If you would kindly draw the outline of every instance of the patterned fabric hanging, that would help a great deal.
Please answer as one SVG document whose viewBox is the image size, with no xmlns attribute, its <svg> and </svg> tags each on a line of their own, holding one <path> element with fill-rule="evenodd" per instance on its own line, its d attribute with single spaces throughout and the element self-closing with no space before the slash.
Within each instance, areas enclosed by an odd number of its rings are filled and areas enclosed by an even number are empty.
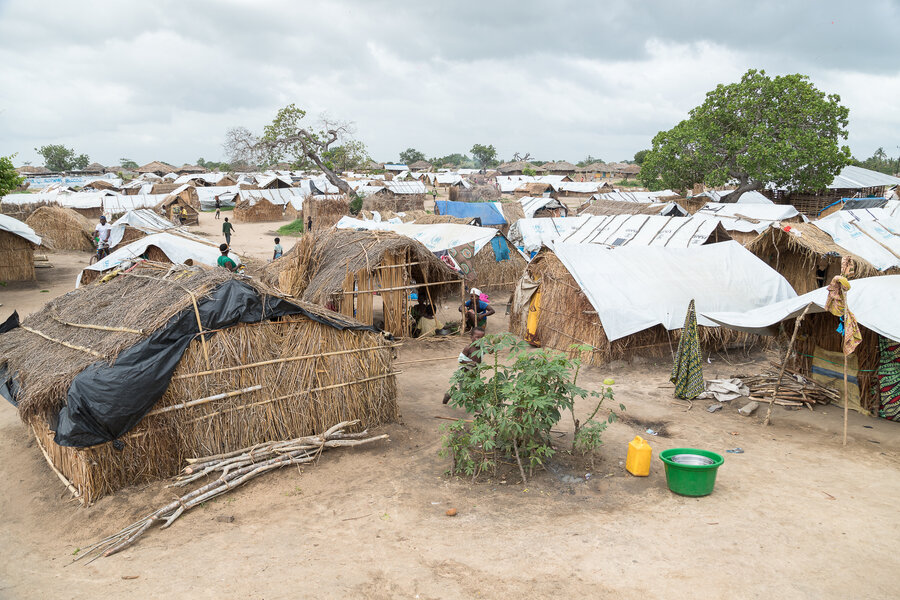
<svg viewBox="0 0 900 600">
<path fill-rule="evenodd" d="M 675 397 L 690 400 L 695 398 L 705 391 L 705 387 L 702 369 L 702 360 L 698 332 L 694 299 L 691 300 L 686 317 L 672 371 L 670 380 L 675 384 Z"/>
<path fill-rule="evenodd" d="M 883 418 L 894 421 L 900 421 L 900 343 L 879 335 L 879 361 L 876 374 L 877 376 L 880 406 L 879 415 Z"/>
</svg>

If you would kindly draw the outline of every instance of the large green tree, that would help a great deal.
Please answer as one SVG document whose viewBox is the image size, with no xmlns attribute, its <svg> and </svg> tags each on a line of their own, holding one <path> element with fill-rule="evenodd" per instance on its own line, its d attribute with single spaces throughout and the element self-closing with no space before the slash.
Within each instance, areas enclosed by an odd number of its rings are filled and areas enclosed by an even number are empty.
<svg viewBox="0 0 900 600">
<path fill-rule="evenodd" d="M 660 132 L 653 138 L 653 147 L 643 160 L 640 178 L 644 185 L 684 190 L 700 183 L 710 186 L 724 185 L 732 181 L 737 183 L 737 189 L 726 197 L 735 203 L 744 192 L 762 189 L 768 183 L 788 190 L 815 190 L 824 188 L 851 159 L 849 148 L 840 142 L 847 138 L 848 109 L 840 104 L 840 96 L 819 91 L 805 75 L 795 74 L 770 78 L 762 71 L 750 69 L 738 83 L 718 86 L 706 96 L 704 103 L 690 111 L 690 116 L 670 130 Z"/>
<path fill-rule="evenodd" d="M 16 154 L 9 156 L 0 156 L 0 197 L 6 195 L 20 186 L 24 180 L 15 169 L 12 160 Z"/>
<path fill-rule="evenodd" d="M 493 145 L 474 144 L 470 151 L 478 167 L 483 169 L 486 168 L 491 167 L 497 164 L 497 152 Z"/>
<path fill-rule="evenodd" d="M 409 165 L 416 162 L 426 160 L 426 157 L 424 153 L 413 148 L 407 148 L 405 151 L 401 152 L 399 156 L 400 162 L 404 164 Z"/>
<path fill-rule="evenodd" d="M 44 158 L 45 167 L 51 171 L 56 172 L 79 170 L 83 170 L 90 162 L 88 155 L 84 154 L 77 155 L 73 149 L 67 148 L 61 144 L 52 144 L 39 147 L 34 150 Z"/>
</svg>

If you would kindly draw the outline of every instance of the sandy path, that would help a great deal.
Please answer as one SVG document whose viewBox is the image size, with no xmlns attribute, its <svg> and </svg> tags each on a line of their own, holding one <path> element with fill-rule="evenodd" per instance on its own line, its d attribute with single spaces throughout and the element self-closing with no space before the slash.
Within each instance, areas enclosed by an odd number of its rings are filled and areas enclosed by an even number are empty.
<svg viewBox="0 0 900 600">
<path fill-rule="evenodd" d="M 433 416 L 461 416 L 438 402 L 454 366 L 453 361 L 407 364 L 399 381 L 403 423 L 385 428 L 392 440 L 378 447 L 327 454 L 318 467 L 284 470 L 212 502 L 183 518 L 170 531 L 151 531 L 132 550 L 86 565 L 67 566 L 75 549 L 112 532 L 172 496 L 161 484 L 126 490 L 87 509 L 68 499 L 9 405 L 0 408 L 0 506 L 4 517 L 0 530 L 8 558 L 0 567 L 0 596 L 7 598 L 94 598 L 99 594 L 126 597 L 181 597 L 189 588 L 196 598 L 290 598 L 312 594 L 372 598 L 566 597 L 576 594 L 620 598 L 696 598 L 758 597 L 811 598 L 889 597 L 894 595 L 891 556 L 900 535 L 893 513 L 900 488 L 900 452 L 896 424 L 853 416 L 850 447 L 839 447 L 840 411 L 834 408 L 790 413 L 777 408 L 775 426 L 763 430 L 757 419 L 738 417 L 733 406 L 711 416 L 702 402 L 686 413 L 668 402 L 667 364 L 589 369 L 584 383 L 593 385 L 611 374 L 630 417 L 644 423 L 615 423 L 607 433 L 601 461 L 589 481 L 569 484 L 547 471 L 525 486 L 497 482 L 476 484 L 444 477 L 447 462 L 438 457 L 440 421 Z M 655 460 L 650 478 L 632 478 L 622 468 L 627 441 L 649 424 L 666 429 L 670 437 L 650 438 L 656 453 L 667 447 L 698 446 L 720 451 L 740 445 L 747 453 L 727 456 L 714 495 L 699 500 L 675 496 L 666 490 L 661 464 Z M 406 343 L 399 361 L 455 355 L 461 346 L 457 340 Z M 708 368 L 710 376 L 731 370 L 720 362 Z M 460 509 L 456 519 L 442 514 L 450 506 Z M 221 516 L 234 516 L 231 523 L 216 520 Z"/>
</svg>

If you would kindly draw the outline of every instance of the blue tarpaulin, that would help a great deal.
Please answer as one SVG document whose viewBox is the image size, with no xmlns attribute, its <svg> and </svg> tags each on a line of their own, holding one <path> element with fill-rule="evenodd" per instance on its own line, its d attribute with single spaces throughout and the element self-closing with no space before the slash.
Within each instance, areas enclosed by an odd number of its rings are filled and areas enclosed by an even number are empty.
<svg viewBox="0 0 900 600">
<path fill-rule="evenodd" d="M 438 214 L 444 215 L 448 215 L 461 218 L 479 218 L 482 226 L 505 225 L 507 222 L 503 215 L 493 203 L 489 202 L 474 202 L 442 201 L 444 200 L 435 202 Z"/>
<path fill-rule="evenodd" d="M 494 237 L 491 241 L 492 246 L 495 256 L 497 262 L 505 261 L 510 259 L 509 249 L 505 238 L 499 235 Z"/>
</svg>

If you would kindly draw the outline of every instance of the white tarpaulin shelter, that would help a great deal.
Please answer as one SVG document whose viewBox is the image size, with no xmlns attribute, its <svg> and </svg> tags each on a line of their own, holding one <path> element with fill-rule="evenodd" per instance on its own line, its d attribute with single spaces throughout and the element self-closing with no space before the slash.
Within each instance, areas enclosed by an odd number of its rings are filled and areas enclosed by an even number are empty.
<svg viewBox="0 0 900 600">
<path fill-rule="evenodd" d="M 535 197 L 525 196 L 519 199 L 520 205 L 521 203 L 526 218 L 533 218 L 536 212 L 544 208 L 558 209 L 560 208 L 565 209 L 565 207 L 556 199 L 549 197 Z"/>
<path fill-rule="evenodd" d="M 7 215 L 0 214 L 0 230 L 6 231 L 15 235 L 23 238 L 36 245 L 41 245 L 42 241 L 41 237 L 37 235 L 33 229 L 25 223 Z"/>
<path fill-rule="evenodd" d="M 642 203 L 663 201 L 666 198 L 677 197 L 678 194 L 669 189 L 658 191 L 643 191 L 629 192 L 617 190 L 616 191 L 596 194 L 591 198 L 598 200 L 607 200 L 621 202 L 629 202 Z"/>
<path fill-rule="evenodd" d="M 812 222 L 815 226 L 831 236 L 836 244 L 871 263 L 875 268 L 881 271 L 894 267 L 900 267 L 900 219 L 886 216 L 875 221 L 871 216 L 874 211 L 884 209 L 867 209 L 860 211 L 852 210 L 838 211 L 824 218 Z"/>
<path fill-rule="evenodd" d="M 357 229 L 391 231 L 416 240 L 420 242 L 433 252 L 441 252 L 472 243 L 476 254 L 495 237 L 502 234 L 497 229 L 459 224 L 446 223 L 436 224 L 393 223 L 387 222 L 364 221 L 345 216 L 334 226 L 339 229 Z"/>
<path fill-rule="evenodd" d="M 217 246 L 211 242 L 191 240 L 181 236 L 169 233 L 155 233 L 128 244 L 110 254 L 100 261 L 85 268 L 89 270 L 103 272 L 116 267 L 124 262 L 133 260 L 145 253 L 148 247 L 154 246 L 162 250 L 173 264 L 186 264 L 189 260 L 194 264 L 200 263 L 211 266 L 216 266 L 218 258 L 221 254 Z M 230 257 L 240 266 L 241 262 L 237 255 L 229 253 Z M 80 272 L 75 287 L 80 285 L 82 275 Z"/>
<path fill-rule="evenodd" d="M 114 248 L 121 242 L 124 236 L 126 226 L 130 226 L 140 230 L 146 233 L 157 233 L 176 228 L 176 225 L 149 209 L 139 209 L 135 210 L 130 210 L 121 217 L 111 224 L 109 247 Z"/>
<path fill-rule="evenodd" d="M 596 245 L 559 243 L 552 245 L 553 251 L 579 285 L 596 311 L 609 341 L 613 341 L 659 324 L 670 330 L 682 328 L 690 300 L 695 300 L 699 325 L 716 326 L 716 322 L 704 317 L 700 313 L 746 311 L 796 297 L 796 293 L 782 276 L 735 241 L 686 248 L 628 247 L 611 249 Z"/>
<path fill-rule="evenodd" d="M 749 204 L 709 202 L 694 214 L 694 218 L 708 218 L 717 219 L 727 231 L 754 232 L 761 233 L 772 225 L 786 219 L 797 217 L 800 213 L 792 205 L 760 204 Z"/>
<path fill-rule="evenodd" d="M 522 248 L 527 255 L 540 250 L 542 246 L 547 246 L 565 236 L 588 220 L 590 216 L 579 216 L 575 217 L 555 218 L 528 218 L 520 219 L 511 226 L 509 232 L 509 239 L 518 248 Z"/>
<path fill-rule="evenodd" d="M 729 204 L 743 204 L 741 205 L 751 204 L 770 205 L 774 203 L 764 195 L 757 191 L 743 192 L 736 202 Z M 710 190 L 692 197 L 694 198 L 707 197 L 713 202 L 720 203 L 724 202 L 727 203 L 727 196 L 731 194 L 733 190 L 718 191 L 716 190 Z"/>
<path fill-rule="evenodd" d="M 900 291 L 900 275 L 889 275 L 852 280 L 850 289 L 847 293 L 848 307 L 861 325 L 885 337 L 900 342 Z M 704 317 L 724 326 L 751 333 L 764 334 L 771 334 L 775 325 L 787 319 L 798 317 L 810 305 L 810 313 L 824 312 L 827 296 L 827 288 L 821 288 L 803 295 L 745 312 L 731 312 L 698 311 L 698 316 L 702 313 Z"/>
<path fill-rule="evenodd" d="M 667 217 L 656 215 L 614 215 L 610 216 L 589 216 L 566 235 L 559 238 L 564 243 L 595 244 L 611 246 L 637 245 L 642 246 L 664 246 L 672 248 L 680 248 L 705 244 L 713 235 L 719 225 L 718 220 L 688 218 L 684 217 Z"/>
</svg>

